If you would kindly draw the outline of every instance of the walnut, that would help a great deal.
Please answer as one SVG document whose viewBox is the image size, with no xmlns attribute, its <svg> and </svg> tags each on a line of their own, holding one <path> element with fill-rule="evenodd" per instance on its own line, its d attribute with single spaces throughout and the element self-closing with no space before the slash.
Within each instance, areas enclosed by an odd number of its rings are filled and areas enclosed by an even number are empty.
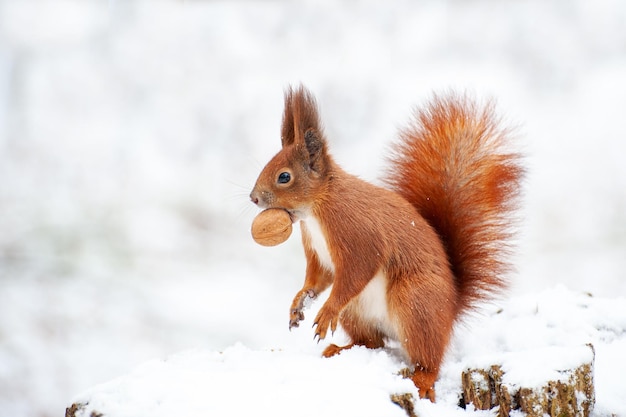
<svg viewBox="0 0 626 417">
<path fill-rule="evenodd" d="M 290 215 L 286 210 L 277 208 L 271 208 L 263 211 L 256 216 L 252 224 L 251 231 L 253 239 L 259 244 L 265 246 L 275 246 L 286 241 L 290 237 L 292 230 L 292 221 Z"/>
</svg>

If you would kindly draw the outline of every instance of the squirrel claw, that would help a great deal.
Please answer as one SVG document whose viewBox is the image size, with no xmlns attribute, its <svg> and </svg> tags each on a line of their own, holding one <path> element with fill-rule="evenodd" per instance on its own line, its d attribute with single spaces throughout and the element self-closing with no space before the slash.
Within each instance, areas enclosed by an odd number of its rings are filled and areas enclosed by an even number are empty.
<svg viewBox="0 0 626 417">
<path fill-rule="evenodd" d="M 296 319 L 290 319 L 289 324 L 289 329 L 291 332 L 291 329 L 295 327 L 299 327 L 299 322 L 304 318 L 302 314 L 301 313 L 301 317 L 299 317 Z"/>
<path fill-rule="evenodd" d="M 292 309 L 290 312 L 289 329 L 290 330 L 294 327 L 299 327 L 299 325 L 300 321 L 304 320 L 304 314 L 301 309 L 297 308 L 296 309 Z"/>
</svg>

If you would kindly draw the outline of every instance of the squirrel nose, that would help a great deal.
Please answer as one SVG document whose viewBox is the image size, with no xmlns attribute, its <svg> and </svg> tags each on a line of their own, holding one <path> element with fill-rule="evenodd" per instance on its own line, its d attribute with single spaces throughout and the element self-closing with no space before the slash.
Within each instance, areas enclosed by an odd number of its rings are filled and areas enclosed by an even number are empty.
<svg viewBox="0 0 626 417">
<path fill-rule="evenodd" d="M 256 205 L 258 205 L 259 201 L 259 199 L 253 194 L 255 193 L 251 193 L 250 196 L 251 201 Z"/>
</svg>

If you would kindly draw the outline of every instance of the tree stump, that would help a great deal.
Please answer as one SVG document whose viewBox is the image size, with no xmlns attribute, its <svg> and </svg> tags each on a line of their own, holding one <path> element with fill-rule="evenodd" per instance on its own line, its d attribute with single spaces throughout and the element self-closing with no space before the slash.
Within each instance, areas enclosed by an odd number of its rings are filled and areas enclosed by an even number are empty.
<svg viewBox="0 0 626 417">
<path fill-rule="evenodd" d="M 502 359 L 507 366 L 499 364 L 484 368 L 467 369 L 462 375 L 463 399 L 465 404 L 472 404 L 477 409 L 486 410 L 499 407 L 499 417 L 507 417 L 512 410 L 519 410 L 531 417 L 542 417 L 546 415 L 553 417 L 588 417 L 592 411 L 595 399 L 593 372 L 595 354 L 592 344 L 583 347 L 550 349 L 549 355 L 545 349 L 521 354 L 511 353 Z M 540 383 L 528 378 L 516 369 L 509 369 L 512 363 L 527 367 L 526 376 L 535 371 L 543 375 L 547 370 L 551 376 Z M 563 363 L 571 364 L 576 358 L 579 363 L 574 366 L 563 368 Z M 545 368 L 551 365 L 551 369 Z"/>
</svg>

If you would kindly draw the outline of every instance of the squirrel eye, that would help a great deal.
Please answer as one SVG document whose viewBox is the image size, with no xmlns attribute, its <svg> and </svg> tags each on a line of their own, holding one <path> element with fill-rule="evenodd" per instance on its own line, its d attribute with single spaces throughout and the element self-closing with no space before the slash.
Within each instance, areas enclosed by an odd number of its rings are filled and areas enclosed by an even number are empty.
<svg viewBox="0 0 626 417">
<path fill-rule="evenodd" d="M 291 174 L 287 172 L 283 172 L 279 174 L 278 179 L 278 183 L 282 184 L 286 184 L 290 182 L 291 180 Z"/>
</svg>

